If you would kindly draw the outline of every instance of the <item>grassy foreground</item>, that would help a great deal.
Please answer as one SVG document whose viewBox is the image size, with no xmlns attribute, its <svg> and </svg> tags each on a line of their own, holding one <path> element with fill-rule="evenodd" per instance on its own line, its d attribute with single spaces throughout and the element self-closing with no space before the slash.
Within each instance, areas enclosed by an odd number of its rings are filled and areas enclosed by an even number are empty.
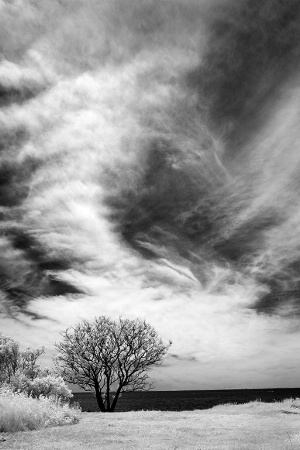
<svg viewBox="0 0 300 450">
<path fill-rule="evenodd" d="M 145 411 L 107 414 L 95 413 L 83 413 L 80 422 L 74 425 L 49 428 L 26 432 L 0 435 L 7 440 L 0 442 L 0 449 L 46 450 L 109 449 L 156 449 L 165 450 L 169 449 L 220 450 L 244 450 L 248 449 L 271 450 L 300 449 L 300 401 L 286 400 L 279 403 L 264 403 L 256 402 L 240 405 L 221 405 L 209 410 L 177 412 Z"/>
<path fill-rule="evenodd" d="M 0 433 L 7 433 L 30 430 L 34 430 L 45 427 L 68 425 L 79 422 L 81 411 L 76 406 L 72 407 L 56 398 L 39 397 L 39 399 L 30 397 L 26 394 L 22 392 L 13 392 L 9 387 L 0 389 Z M 1 434 L 0 441 L 1 443 Z"/>
</svg>

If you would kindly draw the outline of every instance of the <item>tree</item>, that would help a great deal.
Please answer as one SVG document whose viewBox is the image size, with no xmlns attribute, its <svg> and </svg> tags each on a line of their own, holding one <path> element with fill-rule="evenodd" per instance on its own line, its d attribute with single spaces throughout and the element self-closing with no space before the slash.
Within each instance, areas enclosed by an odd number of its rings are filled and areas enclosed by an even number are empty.
<svg viewBox="0 0 300 450">
<path fill-rule="evenodd" d="M 20 369 L 24 374 L 27 378 L 32 380 L 36 378 L 40 375 L 42 370 L 40 366 L 37 364 L 37 360 L 39 356 L 40 356 L 45 352 L 45 348 L 43 347 L 39 347 L 41 348 L 33 349 L 27 348 L 26 350 L 20 353 L 20 360 L 19 367 Z"/>
<path fill-rule="evenodd" d="M 121 392 L 128 391 L 144 390 L 149 388 L 147 371 L 150 366 L 160 364 L 171 343 L 165 345 L 152 326 L 139 319 L 132 320 L 120 318 L 114 321 L 105 316 L 99 316 L 93 323 L 82 321 L 74 327 L 68 328 L 62 334 L 63 340 L 55 345 L 59 352 L 55 359 L 56 368 L 66 381 L 78 385 L 87 391 L 94 390 L 99 408 L 101 412 L 113 412 Z"/>
<path fill-rule="evenodd" d="M 6 382 L 10 383 L 11 379 L 16 373 L 19 368 L 21 358 L 20 353 L 19 344 L 10 337 L 4 335 L 0 333 L 0 384 Z"/>
<path fill-rule="evenodd" d="M 8 385 L 14 391 L 18 390 L 24 392 L 28 395 L 39 398 L 42 395 L 47 397 L 54 396 L 67 402 L 72 396 L 71 391 L 65 383 L 62 377 L 58 377 L 54 371 L 48 368 L 42 368 L 37 363 L 37 358 L 45 352 L 44 347 L 33 349 L 28 348 L 21 352 L 19 343 L 9 336 L 6 336 L 0 333 L 0 385 Z"/>
<path fill-rule="evenodd" d="M 37 362 L 38 357 L 45 352 L 45 348 L 42 347 L 35 349 L 28 348 L 22 352 L 20 349 L 19 343 L 9 336 L 4 335 L 0 332 L 0 383 L 5 382 L 10 383 L 13 377 L 20 371 L 30 379 L 34 379 L 41 370 Z"/>
</svg>

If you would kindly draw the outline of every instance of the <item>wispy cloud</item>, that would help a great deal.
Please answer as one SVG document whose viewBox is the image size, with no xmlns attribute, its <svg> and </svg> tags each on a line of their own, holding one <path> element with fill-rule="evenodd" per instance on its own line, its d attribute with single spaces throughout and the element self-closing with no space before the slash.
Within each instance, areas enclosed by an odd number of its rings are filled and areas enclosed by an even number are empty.
<svg viewBox="0 0 300 450">
<path fill-rule="evenodd" d="M 171 375 L 174 385 L 199 386 L 217 367 L 223 375 L 225 386 L 272 384 L 272 372 L 277 385 L 294 384 L 294 378 L 287 375 L 284 368 L 292 364 L 295 375 L 294 354 L 297 350 L 299 302 L 300 225 L 298 127 L 299 105 L 298 69 L 300 8 L 298 1 L 232 1 L 221 2 L 131 0 L 125 7 L 121 0 L 106 1 L 38 2 L 31 0 L 0 1 L 1 62 L 0 66 L 0 267 L 1 328 L 31 343 L 33 329 L 47 345 L 59 338 L 59 330 L 79 320 L 101 314 L 146 317 L 166 339 L 173 339 L 173 357 L 157 374 L 161 387 Z M 223 385 L 217 376 L 210 385 Z M 183 373 L 187 363 L 190 368 L 188 377 Z M 232 364 L 236 369 L 235 375 L 229 372 Z"/>
</svg>

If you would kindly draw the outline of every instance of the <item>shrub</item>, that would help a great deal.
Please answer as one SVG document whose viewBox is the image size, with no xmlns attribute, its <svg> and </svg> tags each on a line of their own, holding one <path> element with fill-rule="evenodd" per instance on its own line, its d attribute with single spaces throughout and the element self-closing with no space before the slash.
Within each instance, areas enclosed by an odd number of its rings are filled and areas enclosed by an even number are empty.
<svg viewBox="0 0 300 450">
<path fill-rule="evenodd" d="M 13 392 L 11 388 L 3 385 L 0 389 L 0 432 L 12 432 L 30 430 L 36 429 L 44 427 L 64 425 L 78 423 L 81 411 L 77 406 L 70 407 L 67 403 L 63 403 L 58 399 L 54 397 L 47 398 L 42 396 L 38 399 L 27 395 L 21 392 Z"/>
<path fill-rule="evenodd" d="M 62 377 L 54 374 L 49 373 L 45 376 L 43 373 L 39 374 L 36 378 L 30 379 L 21 372 L 15 375 L 11 380 L 10 385 L 14 391 L 21 391 L 34 398 L 47 397 L 54 397 L 58 398 L 63 401 L 69 401 L 73 396 L 72 392 L 67 386 L 65 382 Z"/>
</svg>

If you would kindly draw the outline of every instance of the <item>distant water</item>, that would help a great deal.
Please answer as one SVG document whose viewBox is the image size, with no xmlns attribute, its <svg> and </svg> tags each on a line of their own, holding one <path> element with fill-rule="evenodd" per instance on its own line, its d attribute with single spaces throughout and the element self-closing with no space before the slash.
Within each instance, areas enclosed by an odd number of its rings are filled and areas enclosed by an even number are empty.
<svg viewBox="0 0 300 450">
<path fill-rule="evenodd" d="M 212 390 L 180 391 L 158 391 L 138 392 L 124 393 L 120 398 L 116 410 L 117 411 L 160 410 L 179 411 L 201 409 L 208 409 L 220 404 L 229 403 L 245 403 L 250 401 L 259 400 L 267 402 L 279 401 L 288 398 L 300 398 L 300 388 L 283 389 L 256 389 Z M 94 393 L 74 393 L 73 401 L 79 402 L 83 411 L 99 411 Z"/>
</svg>

